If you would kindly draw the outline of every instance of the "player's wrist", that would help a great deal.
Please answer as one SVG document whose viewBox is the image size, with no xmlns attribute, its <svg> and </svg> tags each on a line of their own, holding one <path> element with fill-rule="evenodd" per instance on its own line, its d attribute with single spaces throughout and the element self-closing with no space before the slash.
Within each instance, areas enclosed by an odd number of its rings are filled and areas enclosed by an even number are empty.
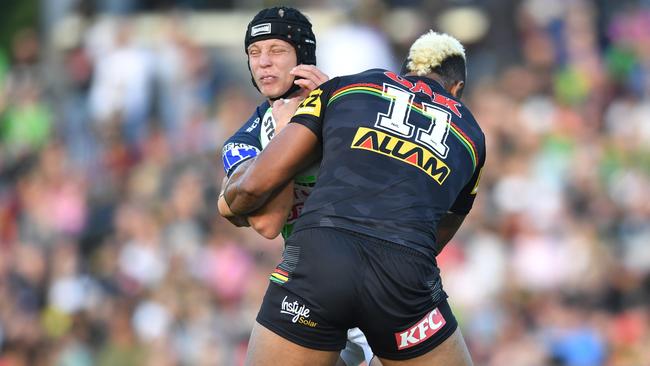
<svg viewBox="0 0 650 366">
<path fill-rule="evenodd" d="M 225 218 L 230 218 L 236 216 L 237 216 L 231 209 L 225 197 L 225 193 L 221 192 L 218 199 L 218 210 L 221 216 Z"/>
</svg>

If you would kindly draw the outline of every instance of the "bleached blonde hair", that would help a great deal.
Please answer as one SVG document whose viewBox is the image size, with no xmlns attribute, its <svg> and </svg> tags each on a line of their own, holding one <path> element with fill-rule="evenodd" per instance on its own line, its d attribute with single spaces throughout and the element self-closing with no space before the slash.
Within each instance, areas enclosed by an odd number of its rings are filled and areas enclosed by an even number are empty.
<svg viewBox="0 0 650 366">
<path fill-rule="evenodd" d="M 408 58 L 407 69 L 411 72 L 415 72 L 419 77 L 430 73 L 446 59 L 452 56 L 461 56 L 465 61 L 465 51 L 463 46 L 457 39 L 447 34 L 434 32 L 432 29 L 430 31 L 421 36 L 414 42 L 410 48 Z"/>
</svg>

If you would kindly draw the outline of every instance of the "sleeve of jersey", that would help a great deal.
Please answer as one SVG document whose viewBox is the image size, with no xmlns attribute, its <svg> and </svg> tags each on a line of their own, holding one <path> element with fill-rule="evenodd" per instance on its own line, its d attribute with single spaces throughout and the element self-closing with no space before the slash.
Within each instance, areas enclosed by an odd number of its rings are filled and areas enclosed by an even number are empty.
<svg viewBox="0 0 650 366">
<path fill-rule="evenodd" d="M 261 143 L 259 138 L 260 134 L 260 123 L 261 119 L 260 110 L 263 107 L 258 107 L 246 123 L 231 137 L 225 143 L 222 150 L 222 159 L 225 172 L 228 177 L 232 174 L 239 165 L 245 161 L 255 157 L 261 152 L 262 148 Z"/>
<path fill-rule="evenodd" d="M 289 123 L 298 123 L 308 128 L 318 137 L 319 141 L 322 141 L 322 125 L 327 105 L 330 99 L 332 91 L 338 82 L 338 78 L 334 78 L 324 83 L 316 89 L 314 89 L 300 105 Z"/>
<path fill-rule="evenodd" d="M 469 213 L 473 205 L 475 199 L 478 192 L 482 170 L 485 162 L 486 152 L 484 147 L 479 162 L 475 170 L 473 175 L 458 196 L 456 200 L 450 209 L 451 212 L 461 215 L 465 215 Z"/>
</svg>

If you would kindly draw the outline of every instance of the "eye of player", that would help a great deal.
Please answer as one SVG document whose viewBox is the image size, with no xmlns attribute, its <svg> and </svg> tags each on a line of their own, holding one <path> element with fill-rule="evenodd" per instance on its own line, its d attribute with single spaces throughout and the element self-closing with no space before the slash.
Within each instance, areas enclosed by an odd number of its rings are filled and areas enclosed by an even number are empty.
<svg viewBox="0 0 650 366">
<path fill-rule="evenodd" d="M 289 52 L 289 50 L 287 47 L 279 46 L 273 46 L 270 51 L 270 53 L 274 55 L 278 55 L 283 54 Z"/>
<path fill-rule="evenodd" d="M 248 51 L 248 55 L 251 57 L 255 57 L 259 56 L 261 52 L 259 48 L 260 47 L 252 46 L 251 46 Z"/>
</svg>

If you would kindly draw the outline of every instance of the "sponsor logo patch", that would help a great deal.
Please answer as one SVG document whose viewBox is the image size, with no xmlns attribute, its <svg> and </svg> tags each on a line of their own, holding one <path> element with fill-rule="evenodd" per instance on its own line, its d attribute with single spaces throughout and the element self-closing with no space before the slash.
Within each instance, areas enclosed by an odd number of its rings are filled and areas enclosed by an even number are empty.
<svg viewBox="0 0 650 366">
<path fill-rule="evenodd" d="M 292 316 L 291 321 L 305 326 L 312 327 L 316 327 L 318 323 L 313 321 L 309 319 L 310 314 L 310 310 L 304 304 L 300 304 L 297 300 L 292 302 L 287 301 L 287 296 L 285 296 L 282 302 L 281 307 L 280 313 Z"/>
<path fill-rule="evenodd" d="M 271 32 L 271 23 L 263 23 L 265 24 L 260 24 L 255 26 L 251 28 L 251 37 L 254 37 L 259 35 L 270 34 Z"/>
<path fill-rule="evenodd" d="M 438 332 L 446 323 L 446 322 L 439 310 L 435 308 L 414 325 L 404 331 L 395 333 L 396 342 L 398 350 L 406 349 L 417 345 L 428 339 Z"/>
<path fill-rule="evenodd" d="M 413 142 L 407 141 L 380 131 L 364 127 L 359 127 L 353 139 L 351 146 L 352 149 L 361 149 L 375 152 L 401 161 L 418 168 L 429 175 L 433 180 L 442 185 L 451 172 L 451 170 L 447 164 L 438 158 L 427 148 Z"/>
<path fill-rule="evenodd" d="M 242 162 L 256 156 L 260 153 L 260 150 L 254 146 L 238 143 L 229 143 L 224 146 L 222 153 L 222 158 L 225 171 L 227 175 L 230 175 L 231 171 Z"/>
<path fill-rule="evenodd" d="M 251 125 L 246 130 L 246 132 L 250 133 L 251 132 L 256 128 L 260 121 L 260 119 L 258 116 Z"/>
</svg>

